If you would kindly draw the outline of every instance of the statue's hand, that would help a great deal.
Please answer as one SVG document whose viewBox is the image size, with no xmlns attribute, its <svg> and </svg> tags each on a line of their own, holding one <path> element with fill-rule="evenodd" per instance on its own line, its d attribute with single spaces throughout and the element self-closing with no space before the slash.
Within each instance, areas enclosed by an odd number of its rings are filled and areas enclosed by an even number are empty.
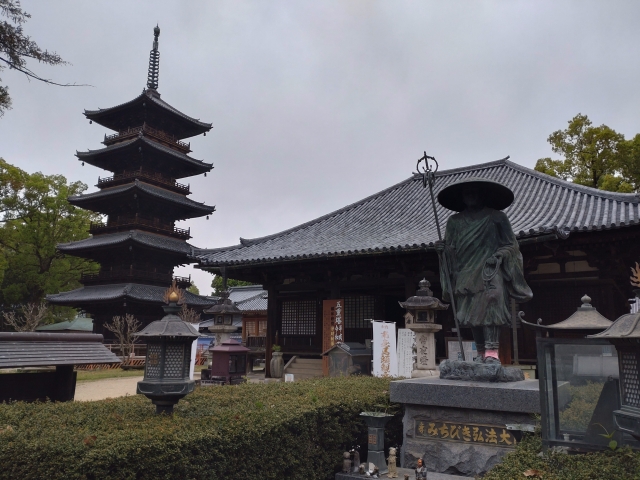
<svg viewBox="0 0 640 480">
<path fill-rule="evenodd" d="M 445 251 L 445 242 L 441 240 L 439 240 L 434 243 L 435 250 L 439 255 Z"/>
</svg>

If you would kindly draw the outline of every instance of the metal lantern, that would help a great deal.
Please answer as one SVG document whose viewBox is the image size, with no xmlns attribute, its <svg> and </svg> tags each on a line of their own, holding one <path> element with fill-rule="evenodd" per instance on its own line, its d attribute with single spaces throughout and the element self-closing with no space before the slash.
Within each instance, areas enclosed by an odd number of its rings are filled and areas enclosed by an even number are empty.
<svg viewBox="0 0 640 480">
<path fill-rule="evenodd" d="M 605 339 L 615 346 L 618 353 L 618 362 L 620 385 L 620 397 L 621 408 L 612 412 L 617 426 L 621 431 L 631 434 L 635 439 L 640 440 L 640 322 L 640 312 L 622 315 L 605 331 L 587 338 Z"/>
<path fill-rule="evenodd" d="M 584 295 L 581 299 L 582 305 L 578 307 L 576 312 L 566 319 L 555 324 L 549 325 L 542 325 L 542 319 L 538 319 L 537 324 L 530 323 L 521 318 L 520 319 L 524 325 L 535 329 L 538 335 L 545 333 L 547 337 L 553 337 L 557 334 L 562 334 L 576 336 L 584 336 L 589 332 L 600 330 L 601 331 L 610 327 L 613 322 L 600 314 L 591 304 L 591 299 L 588 295 Z"/>
<path fill-rule="evenodd" d="M 193 391 L 195 383 L 190 377 L 191 350 L 194 341 L 199 335 L 195 327 L 188 323 L 181 320 L 177 315 L 181 308 L 178 304 L 180 297 L 179 292 L 173 291 L 168 295 L 169 304 L 163 307 L 166 314 L 162 319 L 153 322 L 134 336 L 145 338 L 147 346 L 144 377 L 137 385 L 137 393 L 146 395 L 156 407 L 156 413 L 172 413 L 174 405 L 182 398 Z"/>
<path fill-rule="evenodd" d="M 229 339 L 221 344 L 210 348 L 211 359 L 210 382 L 222 384 L 237 384 L 245 382 L 245 378 L 247 366 L 247 353 L 251 350 L 243 346 L 238 342 L 232 339 Z"/>
</svg>

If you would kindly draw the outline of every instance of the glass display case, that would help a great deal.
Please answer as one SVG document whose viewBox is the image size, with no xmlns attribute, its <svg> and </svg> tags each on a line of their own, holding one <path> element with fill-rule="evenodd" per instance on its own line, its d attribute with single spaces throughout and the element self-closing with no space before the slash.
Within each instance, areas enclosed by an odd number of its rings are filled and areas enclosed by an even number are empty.
<svg viewBox="0 0 640 480">
<path fill-rule="evenodd" d="M 605 340 L 589 339 L 537 338 L 541 408 L 542 438 L 544 447 L 565 447 L 574 452 L 598 450 L 605 449 L 625 444 L 637 447 L 638 441 L 616 429 L 613 412 L 620 408 L 618 356 L 615 347 Z"/>
</svg>

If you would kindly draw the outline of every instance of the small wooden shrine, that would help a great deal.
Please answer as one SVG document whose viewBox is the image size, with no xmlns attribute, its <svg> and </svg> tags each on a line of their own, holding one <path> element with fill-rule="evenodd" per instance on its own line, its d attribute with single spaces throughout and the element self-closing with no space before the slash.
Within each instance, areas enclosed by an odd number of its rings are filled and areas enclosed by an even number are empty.
<svg viewBox="0 0 640 480">
<path fill-rule="evenodd" d="M 150 58 L 147 86 L 141 94 L 132 100 L 114 107 L 83 112 L 87 119 L 116 132 L 103 138 L 104 148 L 76 153 L 79 161 L 110 171 L 110 176 L 98 179 L 97 192 L 70 197 L 69 203 L 106 216 L 106 222 L 90 224 L 91 238 L 58 245 L 59 252 L 98 261 L 101 266 L 100 273 L 82 276 L 83 288 L 48 296 L 47 300 L 53 304 L 81 308 L 94 318 L 94 332 L 103 333 L 102 325 L 116 315 L 133 314 L 145 325 L 162 316 L 163 293 L 172 282 L 174 267 L 188 263 L 193 247 L 187 243 L 191 231 L 176 226 L 177 221 L 209 215 L 216 209 L 190 199 L 190 186 L 177 180 L 209 172 L 213 165 L 190 157 L 190 144 L 183 139 L 208 132 L 212 125 L 185 115 L 164 101 L 158 91 L 159 56 L 158 43 L 160 29 L 156 26 Z M 185 292 L 187 306 L 202 309 L 215 303 L 207 298 Z M 175 278 L 178 286 L 185 288 L 190 285 L 190 278 Z"/>
</svg>

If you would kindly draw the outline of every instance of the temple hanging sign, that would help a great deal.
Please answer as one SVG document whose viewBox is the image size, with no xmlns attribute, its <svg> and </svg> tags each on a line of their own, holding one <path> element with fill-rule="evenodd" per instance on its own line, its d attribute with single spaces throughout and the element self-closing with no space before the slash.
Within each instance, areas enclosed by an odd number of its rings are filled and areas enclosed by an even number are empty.
<svg viewBox="0 0 640 480">
<path fill-rule="evenodd" d="M 323 300 L 323 311 L 322 350 L 325 352 L 336 344 L 345 341 L 344 330 L 344 299 Z M 328 357 L 323 356 L 323 374 L 328 377 Z"/>
</svg>

